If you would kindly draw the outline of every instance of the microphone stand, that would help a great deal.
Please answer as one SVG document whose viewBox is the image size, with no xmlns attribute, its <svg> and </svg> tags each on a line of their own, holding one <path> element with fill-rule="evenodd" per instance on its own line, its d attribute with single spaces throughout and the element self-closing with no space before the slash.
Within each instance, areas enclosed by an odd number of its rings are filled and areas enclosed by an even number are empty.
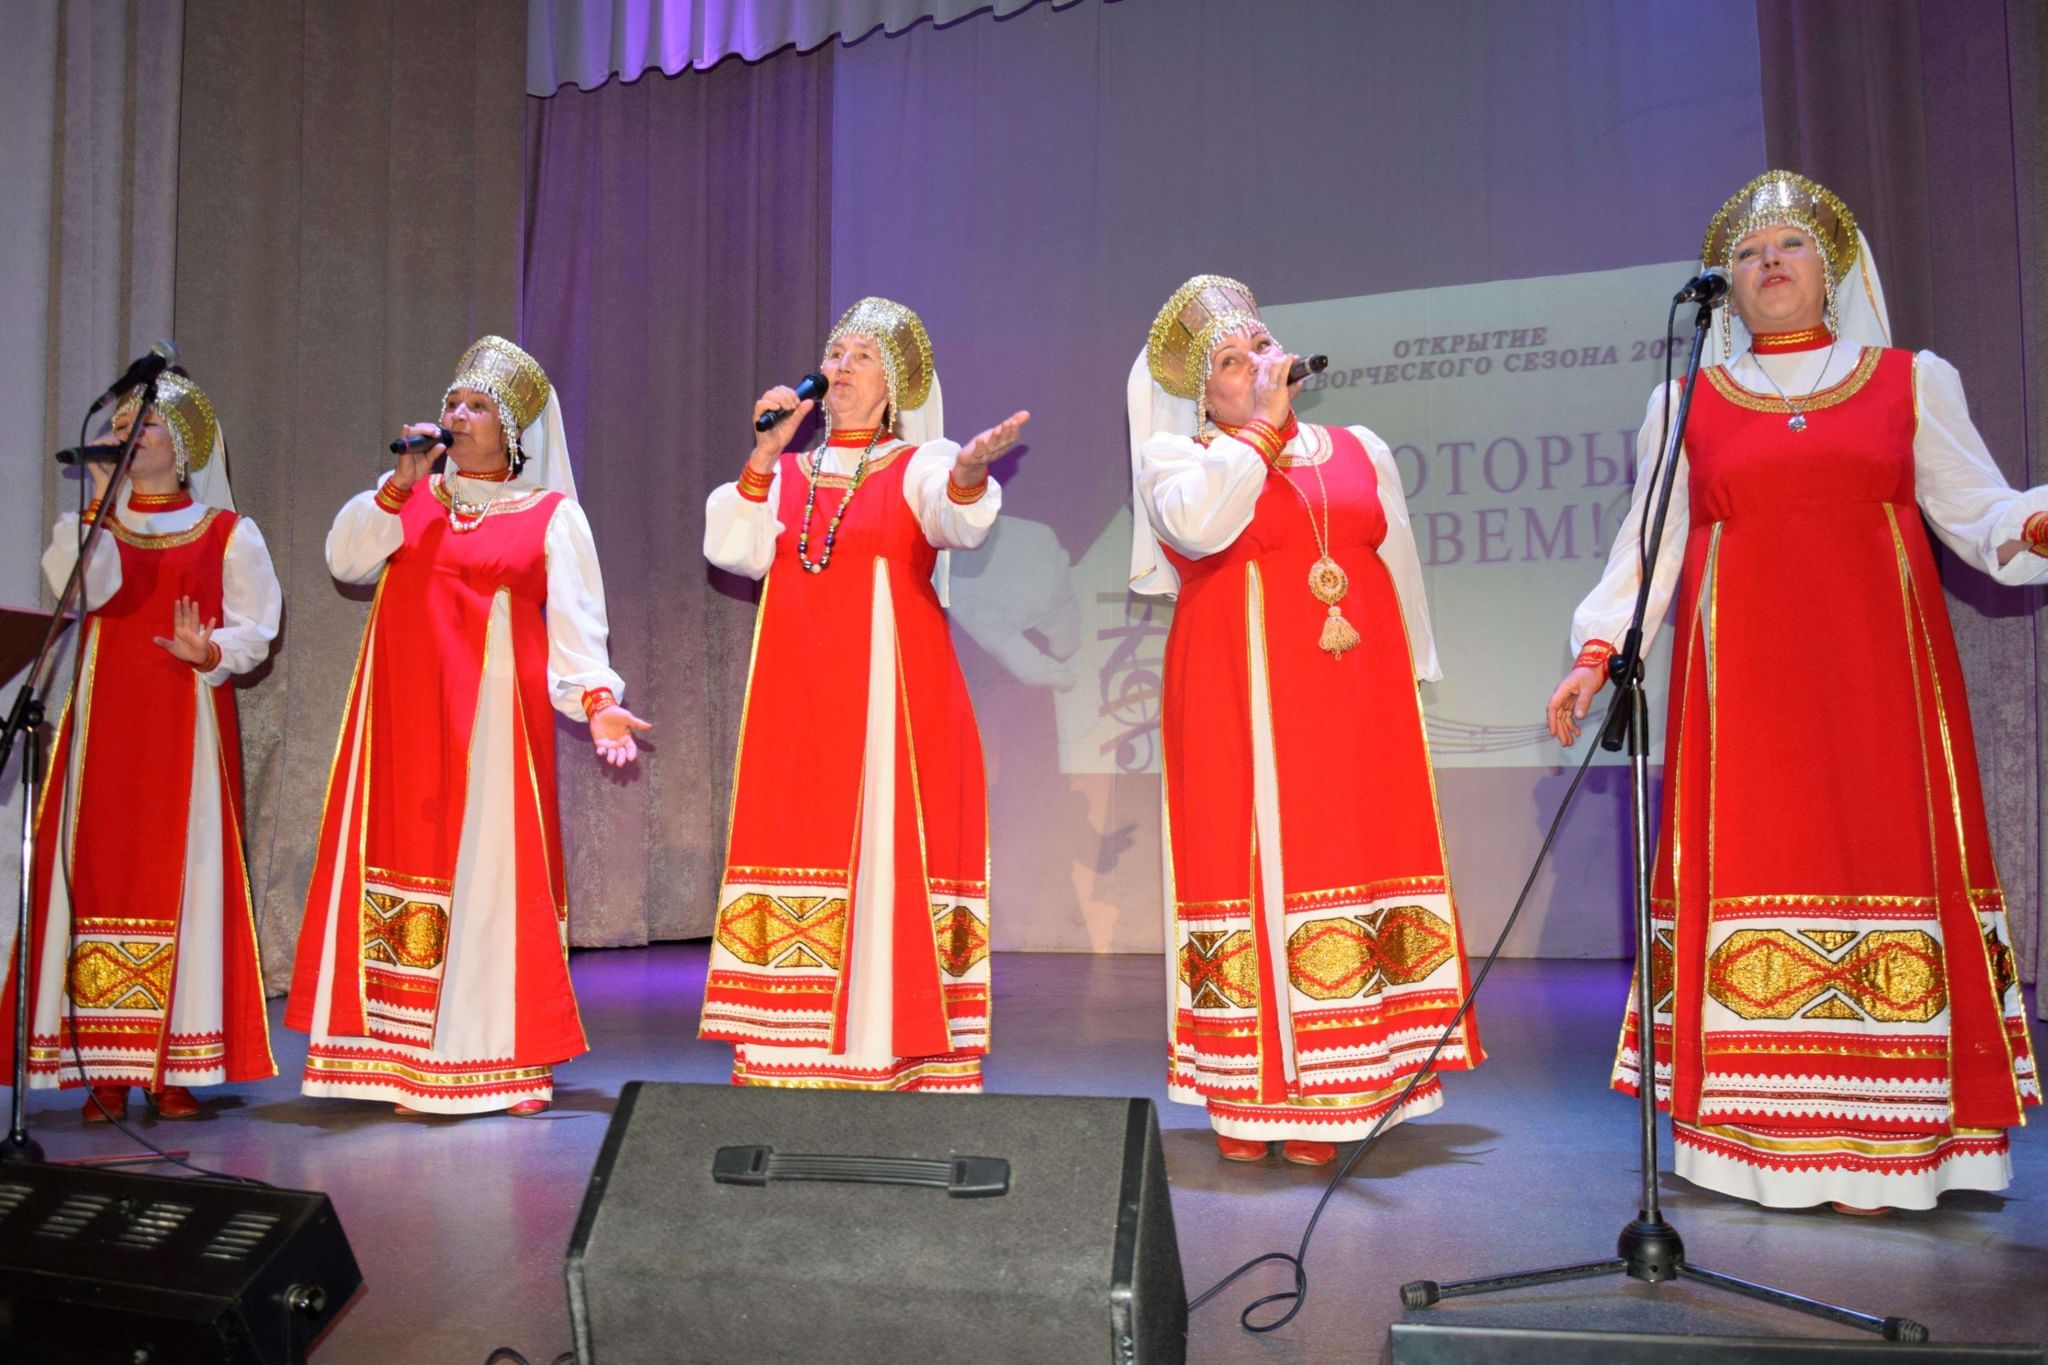
<svg viewBox="0 0 2048 1365">
<path fill-rule="evenodd" d="M 30 1031 L 29 951 L 34 870 L 36 797 L 42 765 L 40 730 L 46 710 L 39 694 L 70 604 L 81 594 L 85 569 L 114 514 L 139 439 L 156 399 L 158 379 L 152 376 L 142 389 L 142 400 L 93 523 L 61 593 L 43 641 L 0 731 L 0 772 L 4 770 L 17 736 L 23 743 L 21 841 L 16 947 L 13 957 L 15 980 L 15 1013 L 14 1058 L 8 1132 L 0 1141 L 0 1163 L 44 1161 L 42 1147 L 28 1134 L 25 1109 Z M 86 628 L 81 612 L 80 629 Z"/>
<path fill-rule="evenodd" d="M 1866 1314 L 1711 1270 L 1687 1260 L 1679 1232 L 1664 1219 L 1659 1208 L 1656 1091 L 1652 985 L 1653 935 L 1651 908 L 1654 862 L 1649 812 L 1648 715 L 1643 679 L 1642 647 L 1651 587 L 1714 301 L 1699 303 L 1684 381 L 1667 447 L 1644 559 L 1646 564 L 1631 623 L 1620 650 L 1608 659 L 1608 671 L 1620 694 L 1609 708 L 1599 743 L 1611 752 L 1626 746 L 1629 757 L 1636 908 L 1635 1010 L 1637 1019 L 1641 1194 L 1637 1216 L 1622 1229 L 1613 1258 L 1442 1284 L 1427 1279 L 1410 1282 L 1400 1290 L 1403 1306 L 1420 1310 L 1447 1299 L 1619 1273 L 1652 1285 L 1685 1276 L 1713 1287 L 1904 1342 L 1927 1342 L 1929 1329 L 1912 1319 Z"/>
</svg>

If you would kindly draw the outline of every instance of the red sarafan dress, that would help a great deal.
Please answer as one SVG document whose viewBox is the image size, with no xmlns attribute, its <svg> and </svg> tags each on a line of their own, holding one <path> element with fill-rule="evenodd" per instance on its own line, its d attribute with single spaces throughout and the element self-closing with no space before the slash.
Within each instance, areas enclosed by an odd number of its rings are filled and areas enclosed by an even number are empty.
<svg viewBox="0 0 2048 1365">
<path fill-rule="evenodd" d="M 1365 429 L 1294 426 L 1270 469 L 1260 453 L 1227 433 L 1211 443 L 1168 434 L 1147 442 L 1137 476 L 1179 591 L 1166 649 L 1162 727 L 1175 982 L 1169 1093 L 1179 1101 L 1205 1104 L 1217 1133 L 1244 1139 L 1356 1140 L 1387 1114 L 1461 1005 L 1468 983 L 1417 689 L 1419 652 L 1434 669 L 1415 554 L 1390 453 Z M 1468 1069 L 1483 1059 L 1475 1020 L 1468 1013 L 1391 1122 L 1429 1112 L 1443 1103 L 1438 1071 Z M 1308 587 L 1326 514 L 1326 549 L 1350 580 L 1340 611 L 1361 638 L 1338 656 L 1320 646 L 1329 608 Z M 1200 507 L 1173 489 L 1181 473 L 1211 492 Z M 1403 582 L 1419 629 L 1415 649 L 1404 614 Z"/>
<path fill-rule="evenodd" d="M 1654 877 L 1654 1039 L 1659 1103 L 1672 1114 L 1679 1175 L 1765 1204 L 1930 1207 L 1944 1188 L 2001 1188 L 2009 1179 L 2006 1130 L 2039 1096 L 2003 900 L 1990 849 L 1966 692 L 1921 504 L 1963 551 L 1962 523 L 1995 512 L 1991 487 L 1963 487 L 1964 467 L 1933 428 L 1969 426 L 1953 371 L 1933 357 L 1870 346 L 1823 373 L 1816 355 L 1793 386 L 1804 420 L 1775 392 L 1746 387 L 1728 366 L 1705 370 L 1691 409 L 1676 526 L 1683 548 L 1668 716 L 1662 835 Z M 1633 1093 L 1640 1081 L 1637 1019 L 1630 1009 L 1615 1073 L 1615 1087 Z M 1633 560 L 1632 531 L 1616 555 Z"/>
<path fill-rule="evenodd" d="M 943 492 L 958 447 L 947 441 L 879 441 L 856 490 L 852 476 L 869 432 L 838 433 L 819 454 L 785 452 L 764 501 L 748 501 L 730 484 L 711 495 L 706 554 L 722 566 L 763 578 L 734 785 L 727 864 L 721 885 L 700 1036 L 733 1043 L 735 1083 L 887 1090 L 978 1090 L 989 1027 L 989 876 L 985 774 L 974 714 L 933 576 L 941 548 L 974 549 L 986 534 L 1000 501 L 992 482 L 973 506 L 952 503 Z M 798 558 L 809 499 L 808 559 L 824 555 L 826 530 L 842 510 L 826 568 L 810 573 Z"/>
<path fill-rule="evenodd" d="M 339 578 L 378 582 L 335 752 L 285 1023 L 311 1034 L 302 1090 L 309 1095 L 382 1100 L 440 1113 L 481 1113 L 552 1096 L 552 1066 L 588 1050 L 567 966 L 569 910 L 556 791 L 555 712 L 582 719 L 587 690 L 624 690 L 607 663 L 603 593 L 588 525 L 575 499 L 523 480 L 489 483 L 449 473 L 424 480 L 402 498 L 387 489 L 361 494 L 342 510 L 327 544 L 330 567 Z"/>
<path fill-rule="evenodd" d="M 136 498 L 109 525 L 86 578 L 87 601 L 74 691 L 62 716 L 38 808 L 30 942 L 30 1085 L 140 1084 L 149 1090 L 261 1079 L 274 1075 L 243 842 L 240 737 L 230 677 L 260 665 L 277 630 L 279 594 L 267 552 L 253 523 L 180 494 Z M 205 673 L 154 643 L 173 634 L 174 606 L 193 598 L 222 652 L 218 668 Z M 76 558 L 78 521 L 60 518 L 45 565 L 54 590 L 61 588 Z M 13 1067 L 15 988 L 11 970 L 0 1015 L 0 1065 Z"/>
</svg>

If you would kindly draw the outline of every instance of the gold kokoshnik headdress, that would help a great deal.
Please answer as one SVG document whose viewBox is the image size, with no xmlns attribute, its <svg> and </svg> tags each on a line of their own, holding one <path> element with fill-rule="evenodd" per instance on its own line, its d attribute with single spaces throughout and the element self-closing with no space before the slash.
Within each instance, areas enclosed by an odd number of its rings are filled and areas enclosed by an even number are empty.
<svg viewBox="0 0 2048 1365">
<path fill-rule="evenodd" d="M 176 455 L 181 482 L 192 471 L 205 468 L 212 458 L 220 436 L 219 423 L 210 399 L 189 376 L 175 370 L 166 370 L 157 382 L 155 409 L 168 429 Z M 132 420 L 142 401 L 142 389 L 136 388 L 123 395 L 116 408 L 116 417 L 125 416 Z"/>
<path fill-rule="evenodd" d="M 1207 427 L 1206 390 L 1214 347 L 1223 336 L 1261 321 L 1256 300 L 1248 285 L 1226 276 L 1204 274 L 1189 279 L 1172 294 L 1156 316 L 1147 338 L 1146 359 L 1151 378 L 1170 396 L 1196 402 L 1197 430 Z"/>
<path fill-rule="evenodd" d="M 168 369 L 158 379 L 154 409 L 166 425 L 173 446 L 179 482 L 187 486 L 195 502 L 232 511 L 234 506 L 228 474 L 224 432 L 209 397 L 188 374 L 179 369 Z M 141 387 L 124 394 L 115 408 L 116 417 L 134 418 L 143 400 Z"/>
<path fill-rule="evenodd" d="M 1702 265 L 1733 269 L 1733 252 L 1744 237 L 1762 228 L 1794 224 L 1812 236 L 1823 258 L 1826 292 L 1826 321 L 1831 333 L 1840 336 L 1839 287 L 1859 263 L 1862 240 L 1853 214 L 1838 195 L 1803 175 L 1784 170 L 1770 170 L 1750 181 L 1722 205 L 1709 223 L 1701 248 Z M 1730 324 L 1726 310 L 1721 318 L 1725 344 Z"/>
<path fill-rule="evenodd" d="M 933 393 L 935 370 L 931 340 L 918 313 L 893 300 L 872 296 L 861 298 L 843 314 L 826 337 L 825 350 L 848 335 L 869 336 L 879 348 L 887 380 L 888 406 L 883 425 L 899 429 L 903 414 L 924 408 Z"/>
<path fill-rule="evenodd" d="M 520 434 L 540 419 L 553 392 L 546 372 L 532 356 L 510 340 L 489 334 L 470 345 L 456 365 L 456 373 L 444 394 L 444 400 L 457 389 L 469 388 L 488 394 L 496 405 L 515 472 L 524 463 Z"/>
</svg>

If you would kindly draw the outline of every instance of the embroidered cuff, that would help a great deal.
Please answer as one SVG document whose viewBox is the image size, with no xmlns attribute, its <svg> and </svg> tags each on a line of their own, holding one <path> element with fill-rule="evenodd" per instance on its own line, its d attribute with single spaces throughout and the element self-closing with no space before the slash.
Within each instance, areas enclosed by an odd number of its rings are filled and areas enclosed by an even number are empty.
<svg viewBox="0 0 2048 1365">
<path fill-rule="evenodd" d="M 587 720 L 602 711 L 618 704 L 615 694 L 608 688 L 601 687 L 584 690 L 581 701 Z"/>
<path fill-rule="evenodd" d="M 1602 668 L 1615 652 L 1614 646 L 1603 640 L 1589 639 L 1582 647 L 1574 662 L 1574 667 L 1585 667 Z"/>
<path fill-rule="evenodd" d="M 96 497 L 90 501 L 82 514 L 82 523 L 86 525 L 92 524 L 100 513 L 103 503 L 102 499 Z"/>
<path fill-rule="evenodd" d="M 1286 439 L 1278 429 L 1263 419 L 1255 418 L 1236 433 L 1239 439 L 1253 446 L 1270 465 L 1278 459 L 1286 443 Z"/>
<path fill-rule="evenodd" d="M 394 480 L 385 480 L 378 488 L 375 495 L 375 503 L 388 512 L 396 514 L 400 511 L 409 499 L 413 491 L 411 486 L 401 489 L 397 488 Z"/>
<path fill-rule="evenodd" d="M 985 478 L 971 489 L 965 489 L 956 484 L 949 473 L 946 483 L 946 489 L 949 500 L 954 504 L 964 506 L 976 504 L 986 495 L 989 481 Z"/>
<path fill-rule="evenodd" d="M 207 654 L 203 661 L 194 665 L 195 670 L 201 674 L 210 673 L 219 668 L 223 657 L 223 652 L 218 644 L 209 639 L 207 643 Z"/>
<path fill-rule="evenodd" d="M 765 502 L 773 482 L 773 473 L 758 473 L 749 463 L 742 471 L 737 481 L 737 489 L 741 497 L 753 502 Z"/>
<path fill-rule="evenodd" d="M 2035 513 L 2027 519 L 2022 528 L 2021 539 L 2033 554 L 2048 558 L 2048 512 Z"/>
</svg>

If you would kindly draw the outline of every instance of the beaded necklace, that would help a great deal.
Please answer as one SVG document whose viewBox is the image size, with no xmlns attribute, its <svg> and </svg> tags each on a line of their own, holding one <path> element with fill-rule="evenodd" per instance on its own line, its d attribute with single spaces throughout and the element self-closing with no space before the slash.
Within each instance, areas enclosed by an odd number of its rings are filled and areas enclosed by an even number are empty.
<svg viewBox="0 0 2048 1365">
<path fill-rule="evenodd" d="M 871 455 L 884 430 L 881 425 L 870 432 L 859 457 L 848 488 L 825 529 L 821 556 L 815 563 L 808 558 L 809 533 L 818 488 L 824 477 L 823 457 L 826 451 L 834 442 L 830 436 L 811 454 L 811 476 L 798 543 L 799 564 L 807 573 L 822 573 L 832 557 L 838 527 L 865 477 Z M 859 432 L 846 433 L 848 438 L 858 438 Z"/>
</svg>

